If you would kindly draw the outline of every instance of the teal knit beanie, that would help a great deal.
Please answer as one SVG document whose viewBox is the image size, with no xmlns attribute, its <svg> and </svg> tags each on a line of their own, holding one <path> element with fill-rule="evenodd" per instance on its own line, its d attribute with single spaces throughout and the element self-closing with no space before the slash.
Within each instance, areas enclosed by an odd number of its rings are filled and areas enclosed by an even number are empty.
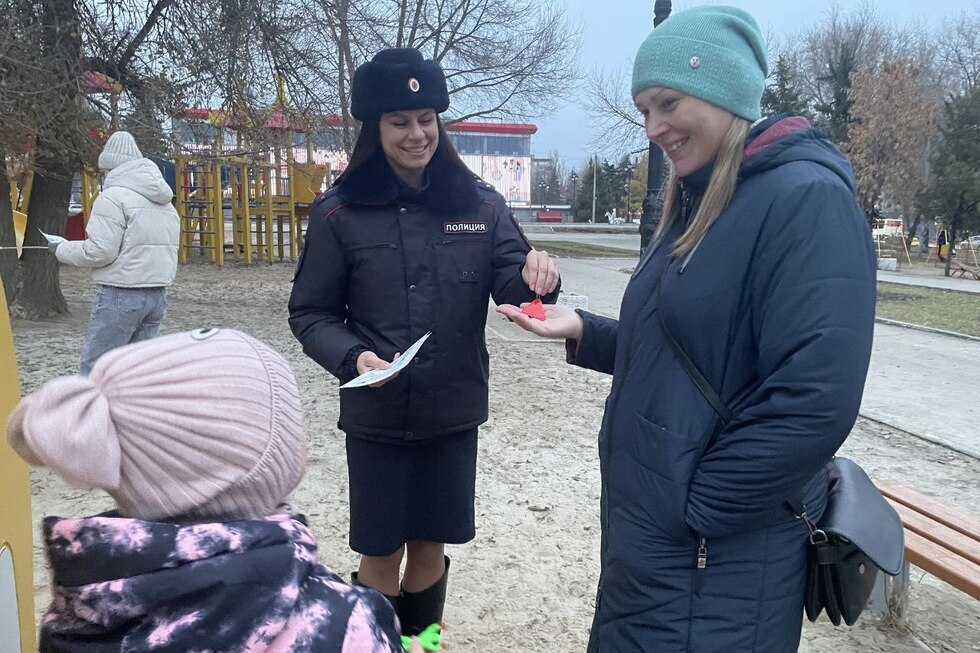
<svg viewBox="0 0 980 653">
<path fill-rule="evenodd" d="M 765 46 L 758 25 L 752 16 L 739 8 L 719 6 L 702 6 L 675 13 L 654 29 L 641 45 L 634 60 L 631 96 L 635 97 L 639 92 L 651 87 L 671 88 L 698 98 L 753 122 L 760 118 L 760 105 L 768 70 Z"/>
</svg>

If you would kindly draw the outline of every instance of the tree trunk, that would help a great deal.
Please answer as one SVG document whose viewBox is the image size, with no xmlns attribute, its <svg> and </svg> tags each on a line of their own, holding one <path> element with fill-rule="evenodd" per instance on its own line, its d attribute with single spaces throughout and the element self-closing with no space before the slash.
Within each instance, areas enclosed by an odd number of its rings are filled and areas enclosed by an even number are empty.
<svg viewBox="0 0 980 653">
<path fill-rule="evenodd" d="M 911 224 L 905 225 L 903 220 L 903 230 L 906 226 L 908 227 L 907 231 L 902 235 L 905 240 L 906 251 L 911 251 L 913 239 L 916 237 L 921 223 L 921 214 L 916 211 L 913 206 L 907 204 L 903 207 L 905 216 L 914 216 L 911 220 Z"/>
<path fill-rule="evenodd" d="M 958 231 L 959 219 L 959 210 L 957 216 L 953 218 L 952 222 L 947 232 L 947 248 L 948 246 L 944 273 L 946 277 L 949 277 L 951 273 L 951 265 L 954 252 L 954 244 L 956 241 Z"/>
<path fill-rule="evenodd" d="M 18 266 L 18 261 L 16 249 L 16 239 L 13 221 L 12 206 L 9 193 L 9 180 L 7 176 L 4 153 L 0 151 L 0 279 L 2 279 L 3 289 L 9 304 L 15 297 L 15 290 L 17 286 Z"/>
<path fill-rule="evenodd" d="M 41 4 L 41 23 L 43 27 L 37 46 L 51 62 L 43 91 L 35 100 L 51 114 L 46 116 L 49 124 L 37 134 L 34 140 L 34 178 L 25 234 L 19 285 L 15 290 L 16 298 L 10 305 L 11 313 L 29 319 L 43 319 L 67 312 L 67 303 L 60 289 L 59 264 L 54 255 L 48 251 L 41 232 L 59 235 L 64 233 L 73 175 L 81 168 L 82 156 L 91 141 L 88 131 L 89 117 L 78 102 L 78 86 L 79 64 L 82 47 L 76 0 L 47 0 Z"/>
<path fill-rule="evenodd" d="M 64 234 L 71 189 L 73 171 L 68 170 L 62 162 L 50 160 L 44 162 L 39 159 L 32 190 L 32 196 L 24 241 L 24 245 L 43 246 L 47 244 L 40 232 L 58 235 Z M 11 313 L 29 319 L 44 319 L 68 312 L 67 303 L 61 291 L 59 273 L 60 265 L 54 255 L 45 249 L 25 249 L 21 258 L 21 272 L 20 285 L 16 292 L 16 299 L 11 304 Z"/>
</svg>

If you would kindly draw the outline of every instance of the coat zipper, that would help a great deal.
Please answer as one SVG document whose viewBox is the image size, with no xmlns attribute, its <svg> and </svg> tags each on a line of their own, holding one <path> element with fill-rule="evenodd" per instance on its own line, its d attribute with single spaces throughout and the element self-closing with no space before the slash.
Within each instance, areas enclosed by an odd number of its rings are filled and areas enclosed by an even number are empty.
<svg viewBox="0 0 980 653">
<path fill-rule="evenodd" d="M 699 595 L 703 585 L 708 558 L 707 539 L 699 536 L 696 564 L 694 575 L 694 584 L 695 592 Z"/>
<path fill-rule="evenodd" d="M 350 248 L 349 252 L 359 251 L 373 249 L 398 249 L 398 245 L 393 243 L 379 243 L 375 244 L 372 244 L 356 246 Z"/>
</svg>

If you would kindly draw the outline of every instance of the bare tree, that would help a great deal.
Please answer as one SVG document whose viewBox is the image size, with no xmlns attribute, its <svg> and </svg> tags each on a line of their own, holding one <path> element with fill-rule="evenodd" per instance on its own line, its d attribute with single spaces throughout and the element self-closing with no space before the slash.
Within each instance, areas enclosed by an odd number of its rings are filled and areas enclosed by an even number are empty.
<svg viewBox="0 0 980 653">
<path fill-rule="evenodd" d="M 911 60 L 892 60 L 878 66 L 868 66 L 852 74 L 848 95 L 852 103 L 851 112 L 850 138 L 845 147 L 854 168 L 859 202 L 869 218 L 877 217 L 883 199 L 907 209 L 911 208 L 915 197 L 926 185 L 927 177 L 924 163 L 929 143 L 938 133 L 935 119 L 938 105 L 926 94 L 923 67 Z"/>
<path fill-rule="evenodd" d="M 556 99 L 570 96 L 578 79 L 576 70 L 581 28 L 569 23 L 562 8 L 552 1 L 514 0 L 364 0 L 358 3 L 347 0 L 315 0 L 323 12 L 334 44 L 324 54 L 334 58 L 334 77 L 324 83 L 324 92 L 334 91 L 335 102 L 349 131 L 344 142 L 352 143 L 352 125 L 349 120 L 349 88 L 354 69 L 379 50 L 388 47 L 416 47 L 427 57 L 441 62 L 453 100 L 448 116 L 451 122 L 479 118 L 526 119 L 545 114 Z"/>
<path fill-rule="evenodd" d="M 305 5 L 293 0 L 223 0 L 218 5 L 159 0 L 2 0 L 0 30 L 6 43 L 0 63 L 0 150 L 5 155 L 27 155 L 35 175 L 23 256 L 18 262 L 12 250 L 0 250 L 0 271 L 14 311 L 36 319 L 68 310 L 59 286 L 57 261 L 45 249 L 39 232 L 62 234 L 73 176 L 87 163 L 94 163 L 101 129 L 123 127 L 133 132 L 144 151 L 168 154 L 176 144 L 169 139 L 167 121 L 193 102 L 227 107 L 240 115 L 242 124 L 261 124 L 264 113 L 275 97 L 279 80 L 289 86 L 299 116 L 320 115 L 326 104 L 322 101 L 323 67 L 317 65 L 327 41 L 317 38 L 320 31 Z M 13 227 L 7 203 L 0 203 L 0 241 L 6 246 L 13 241 Z M 92 79 L 101 79 L 112 91 L 102 94 L 84 93 Z"/>
<path fill-rule="evenodd" d="M 204 3 L 184 3 L 171 20 L 180 22 L 179 34 L 187 52 L 180 64 L 193 73 L 194 85 L 186 91 L 184 100 L 252 116 L 256 120 L 276 100 L 279 83 L 284 84 L 297 120 L 308 117 L 312 126 L 317 116 L 337 110 L 330 81 L 336 69 L 328 55 L 334 44 L 328 34 L 333 25 L 328 15 L 326 22 L 314 4 L 297 0 L 222 0 L 217 7 Z"/>
<path fill-rule="evenodd" d="M 944 74 L 944 85 L 948 94 L 955 96 L 967 94 L 980 85 L 980 6 L 976 6 L 971 10 L 966 10 L 946 19 L 936 33 L 938 45 L 937 61 L 938 67 Z"/>
<path fill-rule="evenodd" d="M 788 40 L 785 61 L 800 68 L 791 74 L 799 82 L 804 101 L 811 107 L 819 124 L 827 129 L 832 139 L 838 143 L 846 141 L 851 107 L 848 91 L 852 72 L 890 57 L 894 43 L 893 32 L 878 15 L 873 2 L 863 0 L 857 7 L 845 13 L 837 4 L 828 9 L 823 21 L 806 30 L 796 38 Z"/>
<path fill-rule="evenodd" d="M 10 299 L 10 311 L 29 317 L 43 317 L 66 311 L 67 305 L 58 285 L 58 263 L 46 250 L 40 232 L 63 233 L 67 204 L 73 175 L 92 148 L 90 133 L 94 118 L 81 101 L 79 83 L 81 41 L 74 0 L 6 0 L 0 30 L 13 35 L 13 49 L 6 50 L 4 61 L 4 101 L 0 118 L 0 142 L 4 156 L 29 154 L 34 172 L 33 188 L 24 243 L 25 249 L 18 265 L 12 250 L 0 250 L 4 261 L 0 268 Z M 9 203 L 5 202 L 0 208 L 4 224 L 0 232 L 7 247 L 13 230 L 12 217 L 7 215 Z M 6 184 L 0 192 L 7 193 Z"/>
<path fill-rule="evenodd" d="M 581 103 L 589 114 L 593 123 L 597 128 L 589 142 L 594 152 L 617 158 L 625 152 L 633 155 L 646 152 L 648 145 L 643 121 L 630 96 L 630 79 L 629 72 L 625 67 L 615 71 L 593 70 L 588 76 L 585 86 L 588 90 Z"/>
<path fill-rule="evenodd" d="M 9 44 L 0 55 L 0 154 L 29 155 L 36 174 L 27 235 L 28 249 L 18 264 L 10 250 L 0 250 L 0 273 L 27 316 L 42 317 L 67 310 L 58 283 L 58 264 L 41 245 L 39 229 L 62 234 L 73 174 L 96 159 L 100 131 L 122 127 L 132 132 L 145 151 L 167 154 L 178 147 L 168 124 L 191 105 L 221 109 L 254 150 L 280 145 L 285 130 L 267 129 L 271 110 L 289 112 L 278 121 L 313 133 L 325 129 L 324 114 L 341 114 L 347 148 L 354 142 L 349 112 L 349 86 L 354 67 L 385 46 L 414 46 L 443 63 L 454 97 L 452 119 L 531 116 L 546 113 L 553 99 L 569 92 L 575 79 L 578 33 L 554 4 L 523 0 L 224 0 L 200 3 L 171 0 L 0 0 L 0 44 Z M 13 230 L 8 206 L 0 201 L 0 243 L 12 242 Z M 105 93 L 84 93 L 94 74 L 111 89 Z"/>
</svg>

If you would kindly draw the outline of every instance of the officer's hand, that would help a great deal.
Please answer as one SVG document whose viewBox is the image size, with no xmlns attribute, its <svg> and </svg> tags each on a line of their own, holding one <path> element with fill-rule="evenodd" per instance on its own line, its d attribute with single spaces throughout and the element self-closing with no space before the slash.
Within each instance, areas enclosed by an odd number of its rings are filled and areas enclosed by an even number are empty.
<svg viewBox="0 0 980 653">
<path fill-rule="evenodd" d="M 583 321 L 579 314 L 572 308 L 566 305 L 558 304 L 554 305 L 544 304 L 545 320 L 534 319 L 523 313 L 520 308 L 507 304 L 498 306 L 496 310 L 510 319 L 526 330 L 539 336 L 551 338 L 572 338 L 577 340 L 581 339 L 584 327 Z"/>
<path fill-rule="evenodd" d="M 553 259 L 549 257 L 546 251 L 533 249 L 527 254 L 526 262 L 522 270 L 522 278 L 530 290 L 539 296 L 545 295 L 554 291 L 557 286 L 559 279 L 558 269 Z"/>
<path fill-rule="evenodd" d="M 61 243 L 48 243 L 47 247 L 50 253 L 54 255 L 56 253 L 58 246 Z"/>
<path fill-rule="evenodd" d="M 378 369 L 383 370 L 389 367 L 390 363 L 381 359 L 373 352 L 369 351 L 365 351 L 359 355 L 356 362 L 356 366 L 358 374 L 363 374 L 369 371 Z M 379 382 L 369 385 L 369 387 L 379 387 L 399 376 L 396 373 L 394 376 Z M 392 362 L 400 357 L 400 352 L 395 354 Z"/>
</svg>

